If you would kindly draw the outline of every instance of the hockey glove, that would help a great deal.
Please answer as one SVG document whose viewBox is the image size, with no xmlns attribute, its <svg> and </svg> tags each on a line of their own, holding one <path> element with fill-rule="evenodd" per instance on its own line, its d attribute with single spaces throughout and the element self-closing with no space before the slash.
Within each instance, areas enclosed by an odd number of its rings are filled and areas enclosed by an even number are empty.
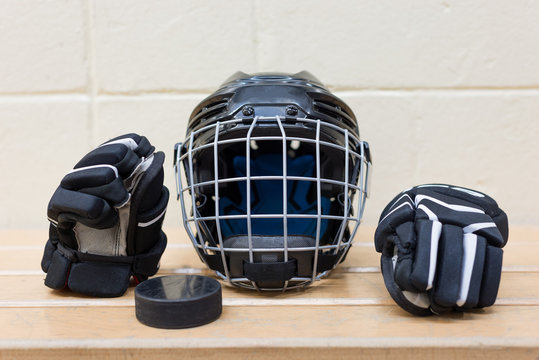
<svg viewBox="0 0 539 360">
<path fill-rule="evenodd" d="M 480 192 L 449 185 L 429 184 L 414 187 L 399 194 L 388 204 L 382 213 L 375 234 L 375 246 L 377 251 L 382 253 L 381 266 L 385 284 L 392 298 L 405 310 L 415 315 L 425 316 L 433 313 L 438 314 L 454 309 L 482 308 L 494 304 L 497 295 L 501 274 L 503 250 L 508 238 L 508 222 L 506 214 L 500 209 L 494 199 Z"/>
<path fill-rule="evenodd" d="M 100 297 L 120 297 L 127 289 L 131 275 L 138 283 L 157 273 L 160 258 L 166 247 L 166 237 L 161 228 L 169 196 L 168 189 L 163 186 L 163 171 L 164 153 L 156 151 L 145 137 L 134 134 L 127 134 L 108 141 L 84 156 L 63 179 L 49 202 L 47 213 L 50 222 L 49 239 L 46 245 L 41 265 L 46 274 L 45 285 L 54 289 L 68 288 L 75 292 Z"/>
</svg>

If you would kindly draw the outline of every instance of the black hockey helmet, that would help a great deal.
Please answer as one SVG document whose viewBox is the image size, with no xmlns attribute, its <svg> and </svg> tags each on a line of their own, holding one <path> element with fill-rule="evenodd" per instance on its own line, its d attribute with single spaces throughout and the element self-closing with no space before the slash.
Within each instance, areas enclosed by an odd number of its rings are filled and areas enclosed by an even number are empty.
<svg viewBox="0 0 539 360">
<path fill-rule="evenodd" d="M 178 195 L 181 201 L 184 225 L 201 259 L 221 277 L 234 285 L 262 290 L 280 290 L 307 285 L 324 276 L 345 258 L 360 222 L 368 189 L 368 178 L 371 161 L 368 144 L 360 140 L 358 124 L 353 111 L 310 73 L 304 71 L 296 74 L 262 73 L 251 75 L 238 72 L 196 107 L 189 120 L 185 141 L 175 146 L 175 163 Z"/>
</svg>

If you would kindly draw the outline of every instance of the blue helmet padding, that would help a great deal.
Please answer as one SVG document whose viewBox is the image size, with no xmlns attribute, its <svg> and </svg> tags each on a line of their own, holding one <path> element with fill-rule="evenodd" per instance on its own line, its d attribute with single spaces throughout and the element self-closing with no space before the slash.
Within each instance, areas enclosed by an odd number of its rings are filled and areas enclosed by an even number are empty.
<svg viewBox="0 0 539 360">
<path fill-rule="evenodd" d="M 251 214 L 283 214 L 283 201 L 282 197 L 283 185 L 283 180 L 251 180 Z M 310 186 L 317 186 L 311 181 L 287 180 L 287 214 L 317 214 L 317 201 L 308 202 L 307 197 Z M 282 154 L 263 154 L 250 161 L 251 176 L 282 176 Z M 224 193 L 219 202 L 219 210 L 221 215 L 243 215 L 247 214 L 246 199 L 246 181 L 238 181 L 240 199 L 231 199 Z M 296 158 L 287 158 L 287 176 L 312 177 L 315 169 L 315 163 L 313 155 L 303 155 Z M 283 218 L 264 218 L 262 219 L 251 219 L 251 235 L 262 235 L 283 236 Z M 288 218 L 287 225 L 288 235 L 300 235 L 316 237 L 317 222 L 315 218 L 302 219 L 296 218 Z M 247 219 L 228 219 L 219 221 L 223 238 L 237 235 L 247 235 Z M 246 176 L 246 157 L 237 155 L 233 160 L 233 164 L 235 176 L 240 177 Z M 327 197 L 321 197 L 322 214 L 329 214 L 331 202 Z M 320 237 L 322 237 L 327 227 L 327 220 L 322 219 L 320 230 Z"/>
</svg>

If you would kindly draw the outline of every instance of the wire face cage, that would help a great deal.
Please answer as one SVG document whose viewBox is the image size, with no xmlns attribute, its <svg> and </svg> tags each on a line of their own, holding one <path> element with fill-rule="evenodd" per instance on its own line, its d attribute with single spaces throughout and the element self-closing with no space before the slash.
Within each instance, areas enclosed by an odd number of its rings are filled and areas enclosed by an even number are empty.
<svg viewBox="0 0 539 360">
<path fill-rule="evenodd" d="M 368 145 L 346 127 L 318 119 L 283 116 L 253 116 L 249 118 L 234 118 L 191 129 L 184 143 L 177 144 L 175 154 L 175 172 L 184 225 L 202 261 L 220 277 L 232 285 L 259 290 L 283 290 L 306 286 L 325 276 L 345 258 L 361 220 L 368 191 L 368 181 L 371 163 Z"/>
</svg>

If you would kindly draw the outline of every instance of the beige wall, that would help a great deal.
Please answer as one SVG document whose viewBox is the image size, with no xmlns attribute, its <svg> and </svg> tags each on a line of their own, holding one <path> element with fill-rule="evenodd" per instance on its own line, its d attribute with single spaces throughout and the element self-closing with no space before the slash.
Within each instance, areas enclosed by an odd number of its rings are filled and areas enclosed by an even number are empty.
<svg viewBox="0 0 539 360">
<path fill-rule="evenodd" d="M 305 69 L 315 74 L 352 107 L 360 122 L 361 136 L 371 144 L 374 157 L 373 190 L 365 212 L 365 223 L 374 225 L 384 205 L 401 189 L 423 182 L 446 182 L 474 188 L 490 193 L 508 213 L 512 224 L 539 224 L 539 0 L 407 1 L 259 1 L 239 0 L 217 1 L 136 1 L 130 0 L 30 1 L 10 0 L 0 2 L 0 189 L 0 228 L 46 227 L 46 205 L 59 180 L 87 150 L 111 137 L 130 131 L 142 133 L 167 154 L 166 183 L 173 192 L 172 151 L 174 143 L 183 139 L 187 119 L 193 107 L 237 69 L 249 72 L 273 70 L 294 72 Z M 179 226 L 179 205 L 171 198 L 166 225 Z"/>
</svg>

